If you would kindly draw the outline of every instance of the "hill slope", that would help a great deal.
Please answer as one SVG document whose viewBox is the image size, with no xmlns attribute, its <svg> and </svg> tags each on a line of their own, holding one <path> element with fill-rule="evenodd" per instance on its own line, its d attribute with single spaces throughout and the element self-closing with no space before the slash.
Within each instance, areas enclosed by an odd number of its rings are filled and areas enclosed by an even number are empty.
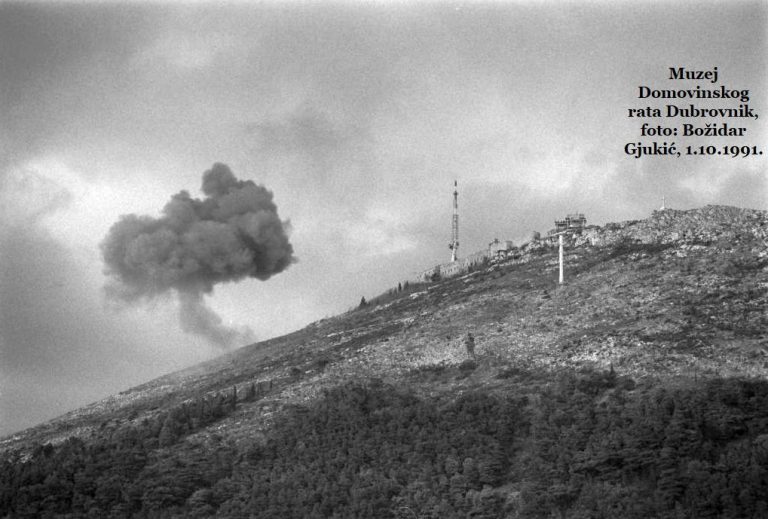
<svg viewBox="0 0 768 519">
<path fill-rule="evenodd" d="M 142 445 L 136 467 L 122 472 L 139 478 L 114 484 L 123 489 L 158 474 L 156 463 L 195 459 L 194 452 L 223 453 L 222 467 L 205 469 L 208 480 L 194 481 L 165 501 L 143 487 L 102 503 L 101 512 L 128 515 L 184 516 L 197 508 L 230 517 L 250 508 L 240 489 L 247 465 L 265 457 L 263 447 L 313 423 L 320 440 L 337 412 L 353 421 L 359 415 L 358 396 L 383 412 L 395 409 L 387 421 L 408 428 L 413 424 L 402 416 L 428 415 L 421 442 L 457 428 L 489 447 L 461 455 L 460 443 L 445 445 L 461 467 L 445 469 L 446 489 L 421 490 L 423 496 L 439 496 L 428 507 L 394 474 L 370 483 L 387 497 L 356 501 L 376 516 L 408 516 L 421 503 L 418 514 L 478 514 L 535 516 L 534 510 L 588 510 L 589 492 L 615 491 L 617 504 L 655 495 L 652 514 L 682 506 L 693 514 L 693 508 L 677 490 L 659 497 L 663 470 L 672 470 L 672 465 L 601 478 L 605 468 L 595 468 L 584 487 L 584 464 L 598 466 L 589 440 L 601 426 L 594 410 L 617 395 L 636 403 L 619 406 L 625 411 L 647 403 L 659 388 L 675 392 L 678 404 L 705 390 L 713 395 L 707 413 L 722 412 L 720 401 L 764 394 L 761 382 L 768 373 L 768 213 L 715 205 L 693 210 L 655 212 L 649 219 L 590 228 L 566 244 L 566 285 L 557 286 L 557 249 L 544 241 L 528 243 L 515 256 L 459 277 L 403 291 L 385 304 L 367 306 L 311 325 L 289 335 L 252 345 L 192 368 L 159 378 L 4 440 L 0 445 L 17 475 L 9 481 L 3 510 L 18 513 L 25 506 L 37 513 L 35 498 L 18 501 L 23 471 L 64 450 L 77 458 L 95 445 Z M 517 468 L 550 463 L 534 441 L 554 432 L 540 429 L 554 418 L 542 410 L 558 414 L 561 402 L 568 402 L 568 421 L 582 408 L 592 428 L 581 445 L 569 448 L 563 477 L 522 475 Z M 368 511 L 326 501 L 331 488 L 314 501 L 314 506 L 280 513 L 352 516 Z M 768 431 L 750 406 L 738 404 L 752 441 Z M 314 443 L 303 436 L 301 449 L 329 451 L 348 441 L 343 457 L 356 449 L 353 439 Z M 710 457 L 720 456 L 738 438 L 711 439 Z M 721 391 L 719 383 L 734 377 L 756 377 L 750 385 Z M 476 337 L 476 361 L 469 361 L 462 341 L 468 331 Z M 483 431 L 475 427 L 485 412 L 503 421 Z M 475 471 L 479 460 L 504 459 L 503 466 Z M 459 420 L 469 404 L 479 406 L 470 425 Z M 72 513 L 89 508 L 73 504 L 71 488 L 68 504 L 55 505 Z M 95 507 L 99 485 L 80 493 Z M 658 425 L 667 429 L 674 415 L 674 404 Z M 378 431 L 366 405 L 362 423 Z M 457 484 L 455 501 L 451 496 L 452 475 L 468 479 Z M 414 444 L 410 440 L 402 461 L 406 466 Z M 225 492 L 218 488 L 226 478 L 235 487 Z M 35 447 L 47 442 L 63 445 L 57 448 Z M 280 479 L 299 477 L 284 469 Z M 503 439 L 514 430 L 519 442 Z M 657 449 L 669 448 L 663 434 Z M 342 412 L 333 406 L 352 401 Z M 726 504 L 711 505 L 721 514 Z M 261 483 L 272 494 L 274 483 Z"/>
</svg>

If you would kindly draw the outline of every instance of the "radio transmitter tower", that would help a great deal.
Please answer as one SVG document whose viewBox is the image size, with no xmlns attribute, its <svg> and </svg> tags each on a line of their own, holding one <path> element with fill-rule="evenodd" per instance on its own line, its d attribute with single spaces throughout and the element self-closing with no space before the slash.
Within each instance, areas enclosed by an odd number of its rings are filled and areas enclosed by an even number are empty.
<svg viewBox="0 0 768 519">
<path fill-rule="evenodd" d="M 459 245 L 459 229 L 458 202 L 457 180 L 454 181 L 453 206 L 452 229 L 452 241 L 449 245 L 449 249 L 451 249 L 451 262 L 457 261 L 457 257 Z"/>
</svg>

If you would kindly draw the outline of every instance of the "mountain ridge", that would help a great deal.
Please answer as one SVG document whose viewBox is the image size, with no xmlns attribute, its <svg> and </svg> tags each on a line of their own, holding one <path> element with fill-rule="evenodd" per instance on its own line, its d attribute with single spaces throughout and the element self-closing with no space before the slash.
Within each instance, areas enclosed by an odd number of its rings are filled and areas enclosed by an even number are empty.
<svg viewBox="0 0 768 519">
<path fill-rule="evenodd" d="M 558 285 L 558 251 L 553 235 L 533 241 L 455 277 L 393 289 L 348 312 L 142 384 L 4 440 L 0 446 L 0 517 L 90 517 L 183 518 L 190 517 L 489 518 L 610 517 L 643 518 L 762 517 L 768 515 L 768 272 L 767 212 L 708 205 L 688 211 L 658 211 L 647 219 L 589 227 L 565 240 L 565 284 Z M 468 332 L 476 338 L 474 351 L 466 347 Z"/>
<path fill-rule="evenodd" d="M 514 255 L 461 276 L 407 289 L 386 303 L 360 308 L 313 323 L 295 332 L 248 346 L 145 383 L 0 440 L 0 451 L 22 450 L 38 443 L 59 442 L 70 436 L 86 437 L 157 415 L 166 407 L 236 388 L 240 393 L 254 383 L 262 398 L 245 411 L 214 425 L 219 434 L 241 435 L 247 429 L 267 430 L 273 415 L 287 405 L 307 403 L 326 389 L 347 381 L 377 377 L 389 382 L 407 380 L 410 372 L 435 366 L 456 367 L 468 359 L 461 338 L 470 330 L 477 339 L 478 370 L 468 379 L 493 386 L 495 375 L 520 366 L 552 371 L 588 367 L 609 368 L 632 377 L 700 377 L 730 375 L 765 377 L 768 373 L 768 314 L 768 212 L 712 205 L 696 209 L 654 211 L 650 218 L 589 227 L 566 242 L 566 285 L 556 286 L 557 254 L 552 241 L 545 238 L 522 245 Z"/>
</svg>

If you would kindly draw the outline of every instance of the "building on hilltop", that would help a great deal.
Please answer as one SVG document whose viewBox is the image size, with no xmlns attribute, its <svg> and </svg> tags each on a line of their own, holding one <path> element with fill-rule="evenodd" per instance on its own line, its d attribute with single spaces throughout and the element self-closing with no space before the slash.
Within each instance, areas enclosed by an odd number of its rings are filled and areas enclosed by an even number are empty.
<svg viewBox="0 0 768 519">
<path fill-rule="evenodd" d="M 463 258 L 458 258 L 459 239 L 458 194 L 457 181 L 454 181 L 452 227 L 451 242 L 448 246 L 451 251 L 451 262 L 436 265 L 418 274 L 417 282 L 427 282 L 454 277 L 463 274 L 476 267 L 505 258 L 516 249 L 512 241 L 508 240 L 501 241 L 497 238 L 490 242 L 487 248 L 470 254 Z"/>
<path fill-rule="evenodd" d="M 491 242 L 489 244 L 489 252 L 492 257 L 505 257 L 511 250 L 516 249 L 512 241 L 508 240 L 501 241 L 496 238 Z"/>
<path fill-rule="evenodd" d="M 434 266 L 420 273 L 418 281 L 423 282 L 427 282 L 450 278 L 466 273 L 472 269 L 486 264 L 505 259 L 512 253 L 517 250 L 512 241 L 508 240 L 501 241 L 495 238 L 487 248 L 470 254 L 463 258 Z"/>
<path fill-rule="evenodd" d="M 548 232 L 548 239 L 551 244 L 557 242 L 559 249 L 558 258 L 559 256 L 559 283 L 561 286 L 564 282 L 564 236 L 581 235 L 586 226 L 586 219 L 583 213 L 576 213 L 572 214 L 568 214 L 564 220 L 555 220 L 555 228 Z"/>
<path fill-rule="evenodd" d="M 554 244 L 558 242 L 560 235 L 570 236 L 577 235 L 581 235 L 585 228 L 587 228 L 585 215 L 582 213 L 573 213 L 568 215 L 563 219 L 559 220 L 555 220 L 555 227 L 547 232 L 547 240 L 549 244 Z"/>
<path fill-rule="evenodd" d="M 573 214 L 568 214 L 565 219 L 559 220 L 555 220 L 555 228 L 549 231 L 549 235 L 566 231 L 573 232 L 579 235 L 586 225 L 586 219 L 583 213 L 575 213 Z"/>
</svg>

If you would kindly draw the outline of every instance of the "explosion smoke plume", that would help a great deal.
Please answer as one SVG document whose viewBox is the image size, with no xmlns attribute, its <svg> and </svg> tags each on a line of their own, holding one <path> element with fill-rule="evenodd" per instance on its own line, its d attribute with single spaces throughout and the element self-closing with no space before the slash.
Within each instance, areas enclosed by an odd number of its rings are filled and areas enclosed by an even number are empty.
<svg viewBox="0 0 768 519">
<path fill-rule="evenodd" d="M 207 198 L 193 199 L 186 190 L 175 194 L 163 209 L 161 218 L 125 214 L 110 229 L 101 246 L 107 274 L 112 279 L 106 288 L 109 296 L 128 302 L 138 302 L 176 291 L 179 297 L 181 326 L 186 331 L 202 335 L 218 346 L 227 347 L 252 338 L 249 330 L 232 329 L 222 324 L 222 319 L 204 304 L 203 295 L 212 292 L 214 284 L 251 277 L 264 280 L 286 269 L 295 259 L 287 234 L 289 223 L 280 221 L 271 191 L 248 180 L 238 180 L 226 165 L 217 163 L 203 174 L 202 189 Z"/>
</svg>

